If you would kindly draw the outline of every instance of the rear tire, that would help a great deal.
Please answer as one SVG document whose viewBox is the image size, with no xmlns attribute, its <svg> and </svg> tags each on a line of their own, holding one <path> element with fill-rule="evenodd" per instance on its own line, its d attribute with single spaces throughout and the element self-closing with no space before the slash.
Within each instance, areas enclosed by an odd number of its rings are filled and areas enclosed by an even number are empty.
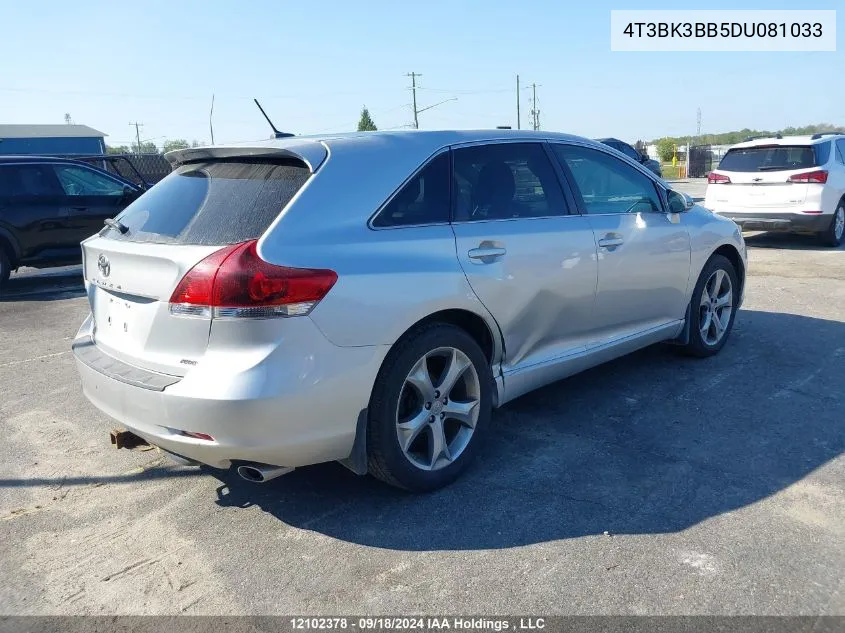
<svg viewBox="0 0 845 633">
<path fill-rule="evenodd" d="M 831 219 L 831 223 L 827 229 L 819 233 L 818 236 L 823 245 L 834 247 L 839 247 L 845 240 L 845 199 L 840 201 Z"/>
<path fill-rule="evenodd" d="M 724 256 L 715 254 L 706 263 L 700 275 L 692 295 L 691 303 L 689 331 L 689 341 L 683 348 L 686 353 L 699 357 L 709 357 L 719 352 L 729 337 L 735 319 L 740 289 L 736 272 L 731 262 Z"/>
<path fill-rule="evenodd" d="M 368 470 L 372 475 L 393 486 L 416 492 L 435 490 L 453 482 L 470 463 L 483 437 L 491 417 L 493 380 L 489 361 L 476 341 L 463 329 L 449 324 L 435 323 L 421 328 L 401 339 L 390 352 L 378 374 L 370 402 L 367 435 Z"/>
<path fill-rule="evenodd" d="M 11 270 L 11 264 L 9 258 L 5 252 L 1 247 L 0 249 L 0 289 L 4 286 L 8 280 L 10 276 Z"/>
</svg>

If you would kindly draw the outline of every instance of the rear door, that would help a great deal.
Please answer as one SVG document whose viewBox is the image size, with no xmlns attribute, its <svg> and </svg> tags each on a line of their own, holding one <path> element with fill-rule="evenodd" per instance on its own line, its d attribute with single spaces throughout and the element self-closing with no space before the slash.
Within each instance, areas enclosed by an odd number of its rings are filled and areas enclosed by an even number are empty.
<svg viewBox="0 0 845 633">
<path fill-rule="evenodd" d="M 453 224 L 459 261 L 475 293 L 495 318 L 503 334 L 505 351 L 504 370 L 531 365 L 585 350 L 592 317 L 597 274 L 596 249 L 592 231 L 585 218 L 569 214 L 569 206 L 545 146 L 540 143 L 498 143 L 455 148 L 453 152 Z"/>
<path fill-rule="evenodd" d="M 595 235 L 598 261 L 598 284 L 588 348 L 612 343 L 650 330 L 673 321 L 684 318 L 691 256 L 689 235 L 681 213 L 681 224 L 673 224 L 665 212 L 660 195 L 652 179 L 635 167 L 605 151 L 584 146 L 565 144 L 552 144 L 553 150 L 576 190 L 579 209 L 584 214 Z"/>
<path fill-rule="evenodd" d="M 292 160 L 272 162 L 231 159 L 190 164 L 179 168 L 127 207 L 117 218 L 128 229 L 125 233 L 106 227 L 97 235 L 83 242 L 84 270 L 95 327 L 94 342 L 107 353 L 134 366 L 181 376 L 206 351 L 211 323 L 208 317 L 170 314 L 169 300 L 178 283 L 189 270 L 207 256 L 225 246 L 260 237 L 311 175 L 305 163 Z"/>
<path fill-rule="evenodd" d="M 64 209 L 71 221 L 75 241 L 80 242 L 102 229 L 104 220 L 115 216 L 126 206 L 129 196 L 124 183 L 105 174 L 84 166 L 67 163 L 52 163 L 53 169 L 66 197 Z"/>
<path fill-rule="evenodd" d="M 740 211 L 787 210 L 791 207 L 801 207 L 807 198 L 809 184 L 789 182 L 790 176 L 812 171 L 827 162 L 830 152 L 830 142 L 813 145 L 788 145 L 776 144 L 730 149 L 721 160 L 717 172 L 729 178 L 731 182 L 711 184 L 712 194 L 708 196 L 708 203 L 717 210 Z"/>
</svg>

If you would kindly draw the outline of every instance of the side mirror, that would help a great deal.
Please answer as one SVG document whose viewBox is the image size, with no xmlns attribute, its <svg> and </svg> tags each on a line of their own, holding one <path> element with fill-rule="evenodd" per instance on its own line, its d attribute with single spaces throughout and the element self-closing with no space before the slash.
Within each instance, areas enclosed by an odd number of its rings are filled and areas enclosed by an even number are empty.
<svg viewBox="0 0 845 633">
<path fill-rule="evenodd" d="M 668 212 L 672 214 L 677 214 L 682 213 L 692 208 L 695 204 L 691 196 L 685 193 L 682 193 L 671 189 L 667 191 L 668 208 Z"/>
</svg>

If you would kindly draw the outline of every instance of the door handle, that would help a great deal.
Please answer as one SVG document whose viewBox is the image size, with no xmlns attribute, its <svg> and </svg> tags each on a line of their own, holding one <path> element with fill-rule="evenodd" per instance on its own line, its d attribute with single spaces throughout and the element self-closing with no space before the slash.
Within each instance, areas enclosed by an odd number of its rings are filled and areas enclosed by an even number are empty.
<svg viewBox="0 0 845 633">
<path fill-rule="evenodd" d="M 485 263 L 500 258 L 506 254 L 506 249 L 502 247 L 483 246 L 469 250 L 467 255 L 471 259 L 480 260 Z"/>
<path fill-rule="evenodd" d="M 613 248 L 620 246 L 624 243 L 623 238 L 609 235 L 597 241 L 600 247 Z"/>
</svg>

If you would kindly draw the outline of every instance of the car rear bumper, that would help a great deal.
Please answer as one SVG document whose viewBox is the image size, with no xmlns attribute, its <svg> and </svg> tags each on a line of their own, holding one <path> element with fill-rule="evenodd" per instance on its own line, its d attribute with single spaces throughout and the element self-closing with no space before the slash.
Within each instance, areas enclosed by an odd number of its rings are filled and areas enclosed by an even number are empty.
<svg viewBox="0 0 845 633">
<path fill-rule="evenodd" d="M 257 462 L 270 465 L 294 467 L 347 458 L 352 451 L 358 415 L 368 405 L 371 389 L 388 346 L 338 347 L 329 342 L 307 316 L 289 319 L 294 332 L 281 347 L 247 368 L 233 359 L 213 359 L 203 367 L 203 360 L 183 378 L 162 386 L 166 379 L 145 379 L 142 368 L 132 368 L 108 356 L 93 343 L 91 321 L 87 320 L 77 336 L 73 350 L 85 395 L 96 407 L 145 440 L 169 452 L 213 467 L 226 468 L 234 462 Z M 183 431 L 210 435 L 214 441 L 186 436 Z"/>
<path fill-rule="evenodd" d="M 830 225 L 832 214 L 812 214 L 789 212 L 737 212 L 720 210 L 713 213 L 731 219 L 744 230 L 820 232 L 824 230 Z"/>
</svg>

